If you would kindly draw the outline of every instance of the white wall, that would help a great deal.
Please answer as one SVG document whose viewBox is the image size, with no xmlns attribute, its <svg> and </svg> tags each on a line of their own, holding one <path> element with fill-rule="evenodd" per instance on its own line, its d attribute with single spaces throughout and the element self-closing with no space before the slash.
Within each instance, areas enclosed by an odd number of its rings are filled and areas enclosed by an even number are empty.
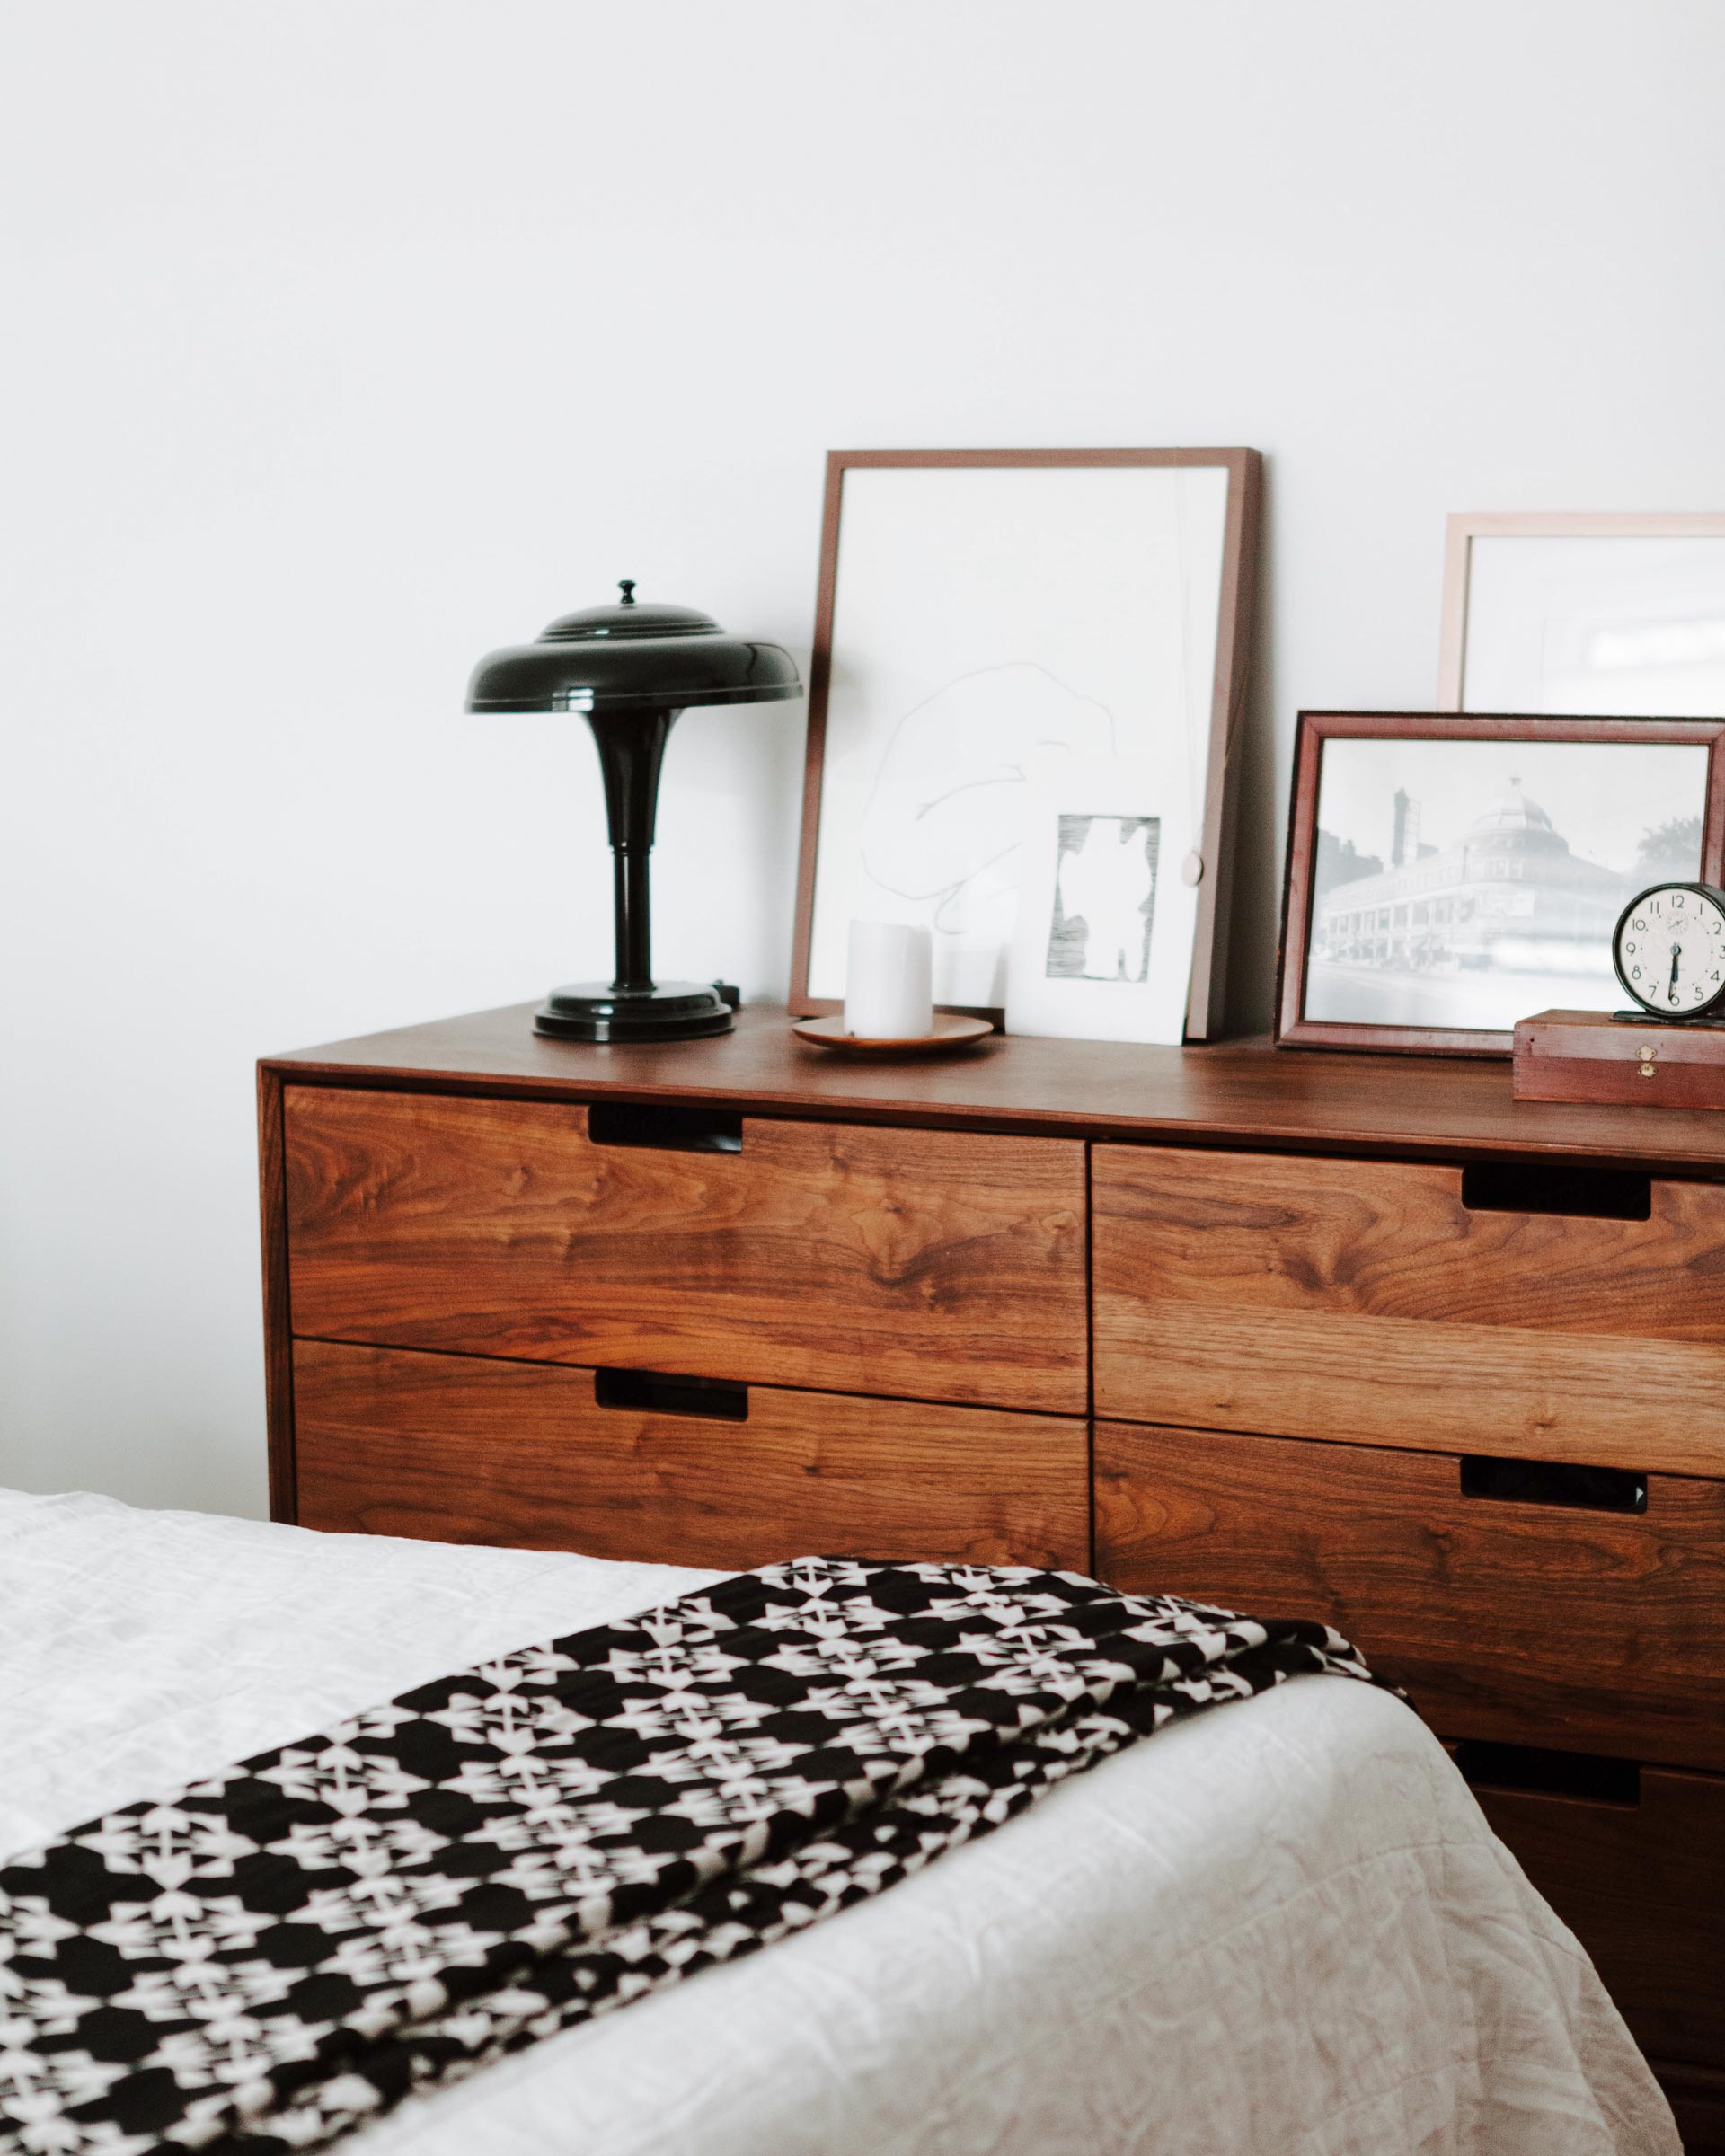
<svg viewBox="0 0 1725 2156">
<path fill-rule="evenodd" d="M 510 1000 L 606 963 L 608 887 L 593 753 L 578 722 L 459 717 L 471 662 L 630 575 L 735 627 L 807 648 L 823 452 L 828 446 L 1251 444 L 1268 453 L 1270 519 L 1234 959 L 1241 1021 L 1266 1018 L 1291 720 L 1302 702 L 1428 707 L 1433 693 L 1443 517 L 1451 508 L 1725 508 L 1722 10 L 1697 0 L 13 0 L 0 14 L 0 651 L 5 950 L 0 982 L 0 1480 L 250 1512 L 264 1501 L 250 1067 L 259 1053 Z M 662 962 L 782 991 L 787 962 L 801 706 L 687 719 L 668 763 L 656 898 Z"/>
</svg>

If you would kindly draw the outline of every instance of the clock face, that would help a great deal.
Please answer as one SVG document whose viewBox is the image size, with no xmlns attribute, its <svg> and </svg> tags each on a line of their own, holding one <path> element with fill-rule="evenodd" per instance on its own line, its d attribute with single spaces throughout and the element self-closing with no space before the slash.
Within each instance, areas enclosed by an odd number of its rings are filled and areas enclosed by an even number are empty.
<svg viewBox="0 0 1725 2156">
<path fill-rule="evenodd" d="M 1614 935 L 1613 954 L 1619 978 L 1631 995 L 1648 1011 L 1676 1018 L 1696 1016 L 1725 996 L 1725 895 L 1708 887 L 1673 884 L 1655 887 L 1634 899 L 1620 919 Z"/>
</svg>

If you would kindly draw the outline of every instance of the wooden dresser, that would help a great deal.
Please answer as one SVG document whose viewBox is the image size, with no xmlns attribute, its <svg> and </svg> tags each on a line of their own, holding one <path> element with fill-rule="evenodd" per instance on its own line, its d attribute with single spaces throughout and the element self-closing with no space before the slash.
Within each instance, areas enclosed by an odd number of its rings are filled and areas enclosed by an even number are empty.
<svg viewBox="0 0 1725 2156">
<path fill-rule="evenodd" d="M 1677 2104 L 1692 2151 L 1725 2146 L 1725 1114 L 1513 1103 L 1508 1065 L 1277 1052 L 1252 1043 L 1181 1050 L 1010 1039 L 949 1062 L 843 1062 L 795 1041 L 782 1011 L 750 1009 L 726 1038 L 650 1048 L 597 1048 L 535 1038 L 526 1005 L 268 1060 L 260 1069 L 272 1510 L 309 1525 L 738 1568 L 806 1551 L 1042 1563 L 1262 1612 L 1327 1618 L 1409 1689 L 1536 1883 L 1581 1936 Z"/>
</svg>

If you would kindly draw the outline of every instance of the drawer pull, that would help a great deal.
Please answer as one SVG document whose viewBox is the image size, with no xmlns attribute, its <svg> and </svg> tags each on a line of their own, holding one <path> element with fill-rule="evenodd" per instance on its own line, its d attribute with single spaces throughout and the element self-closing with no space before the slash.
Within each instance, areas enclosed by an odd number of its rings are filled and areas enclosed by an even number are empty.
<svg viewBox="0 0 1725 2156">
<path fill-rule="evenodd" d="M 1547 1506 L 1627 1513 L 1645 1513 L 1647 1502 L 1647 1477 L 1636 1471 L 1485 1455 L 1468 1455 L 1460 1460 L 1460 1487 L 1464 1497 Z"/>
<path fill-rule="evenodd" d="M 1490 1790 L 1557 1795 L 1632 1807 L 1641 1802 L 1641 1766 L 1632 1761 L 1508 1744 L 1465 1740 L 1453 1746 L 1456 1764 L 1470 1786 Z"/>
<path fill-rule="evenodd" d="M 600 1368 L 594 1372 L 594 1399 L 597 1407 L 741 1422 L 748 1418 L 748 1389 L 747 1384 L 689 1376 L 621 1368 Z"/>
<path fill-rule="evenodd" d="M 1468 1210 L 1555 1215 L 1583 1217 L 1645 1221 L 1650 1218 L 1651 1177 L 1644 1172 L 1556 1163 L 1527 1164 L 1473 1163 L 1463 1169 L 1462 1202 Z"/>
<path fill-rule="evenodd" d="M 596 1144 L 740 1154 L 743 1144 L 741 1112 L 704 1107 L 604 1101 L 590 1104 L 588 1113 L 588 1137 Z"/>
</svg>

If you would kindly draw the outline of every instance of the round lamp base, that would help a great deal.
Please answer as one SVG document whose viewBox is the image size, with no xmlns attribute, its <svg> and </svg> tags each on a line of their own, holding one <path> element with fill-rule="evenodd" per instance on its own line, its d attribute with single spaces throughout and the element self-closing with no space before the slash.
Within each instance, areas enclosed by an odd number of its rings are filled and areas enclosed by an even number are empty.
<svg viewBox="0 0 1725 2156">
<path fill-rule="evenodd" d="M 725 984 L 661 983 L 643 990 L 619 990 L 606 983 L 582 983 L 556 987 L 535 1014 L 534 1029 L 540 1036 L 596 1043 L 672 1041 L 721 1035 L 732 1029 L 732 1015 L 739 1001 L 737 990 Z"/>
</svg>

